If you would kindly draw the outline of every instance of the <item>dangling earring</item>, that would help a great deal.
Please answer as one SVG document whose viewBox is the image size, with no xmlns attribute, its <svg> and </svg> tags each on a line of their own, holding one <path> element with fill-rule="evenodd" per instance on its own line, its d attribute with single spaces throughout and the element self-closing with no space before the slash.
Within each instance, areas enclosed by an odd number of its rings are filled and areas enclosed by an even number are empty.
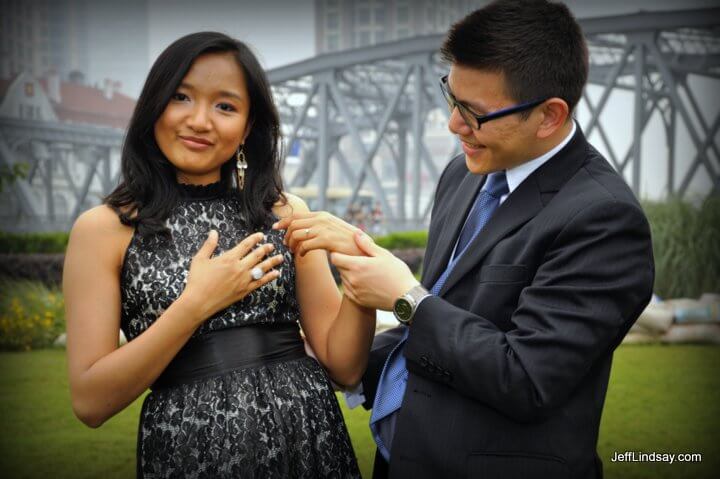
<svg viewBox="0 0 720 479">
<path fill-rule="evenodd" d="M 248 166 L 245 157 L 244 150 L 244 146 L 245 145 L 241 144 L 237 152 L 236 157 L 237 179 L 238 187 L 241 191 L 244 188 L 245 172 Z"/>
</svg>

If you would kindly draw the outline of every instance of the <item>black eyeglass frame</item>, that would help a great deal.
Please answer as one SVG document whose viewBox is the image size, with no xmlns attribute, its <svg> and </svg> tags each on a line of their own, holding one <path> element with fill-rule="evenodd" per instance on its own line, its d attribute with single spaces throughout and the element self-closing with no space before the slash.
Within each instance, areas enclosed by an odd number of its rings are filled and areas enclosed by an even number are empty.
<svg viewBox="0 0 720 479">
<path fill-rule="evenodd" d="M 462 117 L 468 126 L 475 130 L 479 130 L 483 123 L 513 114 L 531 109 L 548 100 L 548 98 L 539 99 L 520 104 L 483 115 L 479 115 L 474 112 L 466 105 L 456 99 L 449 89 L 448 84 L 448 75 L 444 75 L 440 80 L 440 86 L 449 108 L 450 112 L 457 107 Z"/>
</svg>

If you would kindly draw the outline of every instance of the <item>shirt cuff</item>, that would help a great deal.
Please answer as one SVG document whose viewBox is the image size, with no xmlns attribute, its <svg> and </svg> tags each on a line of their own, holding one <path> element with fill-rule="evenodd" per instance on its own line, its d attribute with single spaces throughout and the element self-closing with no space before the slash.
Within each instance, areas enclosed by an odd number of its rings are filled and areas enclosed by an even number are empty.
<svg viewBox="0 0 720 479">
<path fill-rule="evenodd" d="M 360 405 L 362 405 L 365 401 L 364 391 L 363 386 L 361 381 L 358 385 L 351 389 L 346 389 L 343 393 L 347 405 L 349 409 L 353 409 Z"/>
</svg>

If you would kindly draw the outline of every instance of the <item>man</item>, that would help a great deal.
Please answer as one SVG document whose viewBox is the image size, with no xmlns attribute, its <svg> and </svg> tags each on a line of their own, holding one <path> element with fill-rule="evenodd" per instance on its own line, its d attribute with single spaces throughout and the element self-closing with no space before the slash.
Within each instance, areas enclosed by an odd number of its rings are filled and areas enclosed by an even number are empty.
<svg viewBox="0 0 720 479">
<path fill-rule="evenodd" d="M 494 2 L 464 18 L 450 29 L 441 51 L 451 68 L 441 84 L 451 110 L 448 129 L 460 139 L 464 154 L 450 161 L 437 185 L 420 285 L 402 262 L 361 234 L 354 238 L 368 257 L 331 253 L 331 260 L 341 272 L 345 294 L 364 306 L 393 311 L 403 325 L 376 337 L 362 383 L 367 407 L 372 407 L 371 427 L 378 446 L 374 477 L 585 478 L 602 477 L 602 465 L 596 451 L 599 426 L 613 352 L 651 297 L 654 270 L 649 228 L 641 207 L 624 181 L 586 140 L 572 117 L 587 78 L 588 54 L 580 28 L 564 4 L 513 0 Z"/>
</svg>

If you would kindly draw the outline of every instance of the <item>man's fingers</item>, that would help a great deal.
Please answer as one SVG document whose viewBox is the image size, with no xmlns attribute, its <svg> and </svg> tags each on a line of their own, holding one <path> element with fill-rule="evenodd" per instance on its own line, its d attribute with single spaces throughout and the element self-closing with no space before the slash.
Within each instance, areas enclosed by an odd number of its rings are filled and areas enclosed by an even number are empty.
<svg viewBox="0 0 720 479">
<path fill-rule="evenodd" d="M 358 264 L 359 261 L 364 258 L 344 254 L 335 252 L 332 252 L 330 256 L 331 263 L 340 269 L 349 269 Z"/>
<path fill-rule="evenodd" d="M 366 234 L 361 231 L 357 231 L 354 235 L 354 239 L 360 250 L 368 256 L 374 257 L 379 255 L 382 248 L 376 245 L 370 236 Z"/>
<path fill-rule="evenodd" d="M 240 259 L 244 258 L 252 248 L 264 239 L 264 234 L 259 232 L 251 235 L 247 237 L 240 242 L 234 247 L 226 252 L 225 254 L 234 256 L 235 258 Z"/>
<path fill-rule="evenodd" d="M 217 247 L 218 241 L 218 232 L 212 229 L 209 233 L 207 238 L 196 254 L 196 256 L 204 258 L 210 258 Z"/>
<path fill-rule="evenodd" d="M 343 290 L 343 294 L 344 294 L 354 302 L 359 303 L 355 292 L 348 282 L 342 277 L 341 276 L 342 280 Z"/>
</svg>

